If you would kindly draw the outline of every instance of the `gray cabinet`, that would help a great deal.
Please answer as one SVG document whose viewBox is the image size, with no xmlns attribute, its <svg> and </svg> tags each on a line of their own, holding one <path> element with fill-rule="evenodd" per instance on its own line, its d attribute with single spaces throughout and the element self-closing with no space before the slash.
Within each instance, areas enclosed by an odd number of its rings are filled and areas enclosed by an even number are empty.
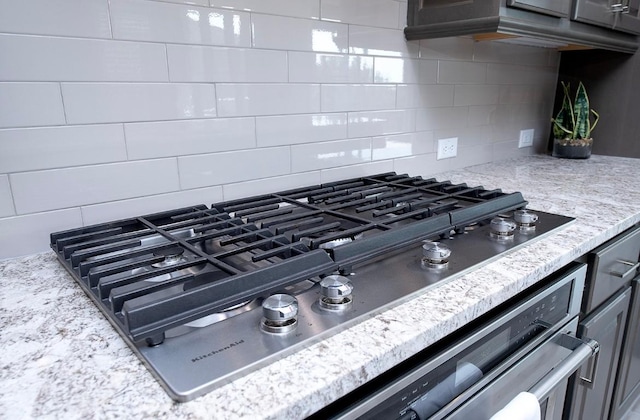
<svg viewBox="0 0 640 420">
<path fill-rule="evenodd" d="M 516 8 L 520 8 L 533 11 L 539 13 L 547 14 L 553 16 L 564 17 L 568 17 L 571 9 L 572 1 L 574 0 L 507 0 L 507 5 Z"/>
<path fill-rule="evenodd" d="M 617 31 L 621 31 L 636 34 L 640 34 L 640 23 L 639 8 L 640 0 L 575 0 L 574 12 L 572 18 L 575 20 L 612 29 Z"/>
<path fill-rule="evenodd" d="M 580 337 L 586 337 L 596 340 L 600 345 L 600 351 L 598 356 L 597 363 L 581 368 L 576 374 L 573 389 L 573 400 L 569 410 L 570 418 L 575 420 L 596 419 L 608 419 L 616 376 L 631 293 L 630 286 L 614 296 L 600 309 L 583 320 L 579 326 L 578 333 Z M 584 381 L 581 377 L 592 379 L 591 383 Z"/>
</svg>

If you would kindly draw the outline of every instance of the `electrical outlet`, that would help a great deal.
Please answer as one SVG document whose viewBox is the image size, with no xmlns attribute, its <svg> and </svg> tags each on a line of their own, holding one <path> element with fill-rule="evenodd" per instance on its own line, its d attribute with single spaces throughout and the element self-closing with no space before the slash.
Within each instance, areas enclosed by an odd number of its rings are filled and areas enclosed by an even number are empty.
<svg viewBox="0 0 640 420">
<path fill-rule="evenodd" d="M 534 129 L 526 129 L 520 131 L 520 134 L 518 147 L 521 148 L 525 147 L 529 147 L 533 145 L 534 131 Z"/>
<path fill-rule="evenodd" d="M 448 158 L 452 158 L 457 156 L 457 146 L 458 138 L 448 138 L 444 139 L 439 139 L 438 142 L 437 156 L 437 160 Z"/>
</svg>

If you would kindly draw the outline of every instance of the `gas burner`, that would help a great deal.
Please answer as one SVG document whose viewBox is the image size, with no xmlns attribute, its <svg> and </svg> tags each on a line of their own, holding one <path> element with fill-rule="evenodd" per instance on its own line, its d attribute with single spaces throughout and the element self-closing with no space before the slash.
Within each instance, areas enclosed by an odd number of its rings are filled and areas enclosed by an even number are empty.
<svg viewBox="0 0 640 420">
<path fill-rule="evenodd" d="M 445 269 L 448 265 L 451 252 L 448 246 L 445 245 L 438 242 L 428 242 L 423 245 L 423 256 L 421 262 L 423 267 L 429 269 L 438 270 Z"/>
<path fill-rule="evenodd" d="M 263 315 L 260 325 L 261 329 L 265 332 L 276 334 L 285 334 L 294 330 L 297 325 L 298 303 L 294 296 L 283 294 L 274 294 L 263 301 L 262 305 Z"/>
<path fill-rule="evenodd" d="M 225 320 L 235 316 L 252 310 L 260 306 L 260 301 L 257 299 L 253 299 L 230 307 L 225 309 L 220 312 L 209 315 L 175 328 L 165 331 L 165 337 L 168 338 L 177 337 L 188 333 L 197 329 L 206 327 Z"/>
<path fill-rule="evenodd" d="M 349 309 L 352 304 L 352 295 L 353 287 L 347 277 L 339 275 L 331 275 L 326 277 L 320 282 L 321 292 L 321 296 L 319 299 L 319 304 L 322 308 L 333 311 L 343 311 Z"/>
<path fill-rule="evenodd" d="M 538 219 L 538 215 L 529 211 L 525 209 L 521 209 L 523 210 L 518 210 L 514 212 L 514 218 L 521 232 L 529 232 L 534 231 L 536 227 L 536 223 Z"/>
<path fill-rule="evenodd" d="M 496 217 L 491 220 L 490 225 L 490 237 L 497 240 L 502 241 L 512 240 L 514 237 L 514 232 L 516 228 L 516 223 L 508 219 L 500 217 Z"/>
<path fill-rule="evenodd" d="M 361 238 L 364 236 L 363 233 L 356 234 L 358 235 L 339 238 L 335 239 L 327 242 L 325 242 L 319 245 L 319 248 L 324 249 L 332 249 L 345 244 L 353 242 L 353 241 Z"/>
<path fill-rule="evenodd" d="M 176 246 L 175 247 L 165 248 L 158 250 L 154 251 L 152 255 L 159 257 L 164 257 L 164 260 L 150 265 L 155 268 L 160 268 L 172 266 L 188 260 L 184 257 L 183 258 L 184 249 L 180 247 Z"/>
</svg>

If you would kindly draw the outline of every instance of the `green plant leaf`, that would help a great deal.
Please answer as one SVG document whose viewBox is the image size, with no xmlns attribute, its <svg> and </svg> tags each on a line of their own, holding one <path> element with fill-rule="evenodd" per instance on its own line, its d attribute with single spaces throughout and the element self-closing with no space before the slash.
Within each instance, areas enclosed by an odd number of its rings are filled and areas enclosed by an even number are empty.
<svg viewBox="0 0 640 420">
<path fill-rule="evenodd" d="M 589 101 L 584 85 L 580 81 L 576 94 L 574 102 L 575 128 L 574 126 L 574 138 L 589 138 L 591 129 L 590 125 L 589 116 L 590 116 Z"/>
</svg>

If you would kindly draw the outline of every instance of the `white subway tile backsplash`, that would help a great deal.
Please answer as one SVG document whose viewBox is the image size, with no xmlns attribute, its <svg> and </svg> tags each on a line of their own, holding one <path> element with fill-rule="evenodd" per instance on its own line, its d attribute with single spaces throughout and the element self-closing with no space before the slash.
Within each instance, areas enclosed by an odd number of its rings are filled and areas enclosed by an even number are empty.
<svg viewBox="0 0 640 420">
<path fill-rule="evenodd" d="M 398 57 L 418 57 L 419 49 L 418 41 L 406 41 L 402 30 L 391 29 L 349 25 L 349 51 L 351 54 Z"/>
<path fill-rule="evenodd" d="M 373 83 L 374 57 L 366 57 L 349 55 L 302 52 L 289 52 L 288 56 L 289 60 L 289 82 L 295 83 L 299 82 L 316 83 Z"/>
<path fill-rule="evenodd" d="M 151 83 L 147 84 L 127 83 L 62 83 L 62 89 L 67 120 L 70 124 L 144 121 L 201 118 L 216 117 L 216 102 L 214 86 L 209 84 L 161 84 Z"/>
<path fill-rule="evenodd" d="M 397 85 L 397 108 L 425 108 L 438 107 L 453 106 L 454 98 L 454 85 Z"/>
<path fill-rule="evenodd" d="M 260 48 L 323 52 L 345 53 L 348 49 L 348 26 L 344 24 L 313 20 L 260 14 L 252 13 L 251 20 L 253 34 L 252 43 L 253 47 Z"/>
<path fill-rule="evenodd" d="M 109 21 L 108 2 L 103 0 L 32 0 L 26 1 L 0 0 L 0 32 L 84 37 L 99 38 L 111 38 Z"/>
<path fill-rule="evenodd" d="M 496 104 L 499 100 L 500 86 L 494 85 L 455 85 L 454 102 L 455 106 Z"/>
<path fill-rule="evenodd" d="M 368 163 L 321 170 L 321 182 L 324 183 L 347 179 L 350 178 L 361 177 L 393 171 L 393 160 L 386 160 L 384 161 L 370 162 Z"/>
<path fill-rule="evenodd" d="M 216 88 L 218 107 L 218 115 L 222 117 L 229 116 L 275 115 L 280 114 L 313 113 L 320 111 L 320 85 L 314 84 L 217 84 Z"/>
<path fill-rule="evenodd" d="M 335 114 L 313 114 L 260 117 L 256 117 L 256 133 L 258 146 L 262 147 L 308 143 L 333 140 L 345 139 L 347 136 L 347 113 L 337 113 Z"/>
<path fill-rule="evenodd" d="M 328 20 L 360 25 L 364 25 L 378 27 L 397 28 L 399 16 L 400 8 L 397 2 L 385 0 L 321 0 L 321 18 Z"/>
<path fill-rule="evenodd" d="M 175 191 L 179 190 L 178 173 L 175 159 L 159 159 L 155 160 L 119 163 L 11 174 L 10 178 L 17 214 L 23 214 L 111 201 Z"/>
<path fill-rule="evenodd" d="M 268 1 L 260 0 L 209 0 L 211 6 L 216 7 L 221 7 L 227 9 L 231 9 L 276 15 L 317 19 L 320 17 L 320 0 L 272 0 Z"/>
<path fill-rule="evenodd" d="M 275 184 L 277 190 L 286 190 L 320 184 L 321 183 L 319 170 L 311 172 L 299 173 L 293 175 L 289 175 L 259 179 L 243 182 L 228 184 L 223 186 L 224 199 L 225 201 L 243 198 L 268 193 L 273 193 Z"/>
<path fill-rule="evenodd" d="M 55 232 L 62 231 L 82 226 L 82 219 L 80 211 L 77 207 L 72 209 L 68 209 L 0 219 L 0 232 L 2 232 L 2 239 L 0 242 L 0 256 L 3 258 L 15 257 L 50 250 L 50 233 Z"/>
<path fill-rule="evenodd" d="M 415 110 L 406 110 L 401 110 L 370 111 L 349 113 L 348 118 L 349 123 L 348 128 L 348 133 L 349 137 L 362 137 L 401 133 L 415 131 Z"/>
<path fill-rule="evenodd" d="M 67 126 L 36 128 L 6 129 L 0 131 L 0 173 L 8 173 L 93 164 L 121 161 L 127 160 L 127 156 L 122 125 L 108 125 Z"/>
<path fill-rule="evenodd" d="M 548 49 L 544 48 L 510 44 L 498 42 L 477 42 L 474 47 L 474 61 L 485 62 L 517 63 L 520 65 L 543 66 L 547 66 L 549 61 Z"/>
<path fill-rule="evenodd" d="M 483 84 L 487 79 L 487 64 L 482 63 L 449 61 L 439 61 L 438 83 L 447 84 Z"/>
<path fill-rule="evenodd" d="M 168 81 L 165 49 L 164 45 L 145 43 L 106 40 L 63 38 L 21 35 L 0 35 L 0 53 L 3 57 L 0 67 L 0 80 L 11 81 Z"/>
<path fill-rule="evenodd" d="M 13 198 L 9 182 L 8 175 L 0 175 L 0 218 L 11 216 L 15 215 L 15 211 L 13 202 Z"/>
<path fill-rule="evenodd" d="M 374 79 L 375 83 L 419 83 L 421 76 L 420 68 L 421 64 L 420 60 L 416 60 L 400 58 L 376 57 L 375 60 L 375 74 Z"/>
<path fill-rule="evenodd" d="M 395 108 L 396 89 L 396 85 L 340 85 L 329 84 L 325 85 L 321 85 L 321 108 L 323 112 L 331 112 L 352 111 L 369 110 L 390 109 Z"/>
<path fill-rule="evenodd" d="M 181 185 L 183 189 L 196 188 L 204 186 L 219 185 L 289 174 L 290 170 L 290 150 L 287 146 L 270 148 L 188 156 L 178 158 Z"/>
<path fill-rule="evenodd" d="M 286 82 L 288 77 L 287 68 L 287 52 L 279 51 L 218 47 L 177 45 L 167 45 L 167 50 L 170 80 L 176 82 Z"/>
<path fill-rule="evenodd" d="M 118 39 L 159 42 L 249 47 L 251 40 L 251 29 L 249 13 L 195 6 L 143 0 L 109 0 L 113 38 Z"/>
<path fill-rule="evenodd" d="M 256 146 L 255 125 L 255 118 L 222 118 L 220 119 L 209 119 L 125 124 L 125 129 L 128 155 L 129 159 L 146 159 L 234 150 L 239 149 L 252 148 Z"/>
<path fill-rule="evenodd" d="M 363 139 L 358 139 L 309 144 L 296 145 L 291 146 L 292 172 L 302 172 L 313 170 L 343 166 L 355 164 L 359 164 L 371 161 L 371 139 L 367 138 Z"/>
<path fill-rule="evenodd" d="M 468 107 L 444 107 L 442 108 L 434 108 L 418 109 L 416 112 L 416 127 L 417 131 L 424 131 L 460 127 L 465 127 L 468 119 Z"/>
<path fill-rule="evenodd" d="M 127 218 L 185 207 L 201 204 L 209 205 L 213 203 L 222 201 L 222 187 L 217 186 L 170 193 L 117 201 L 92 205 L 81 206 L 82 217 L 85 225 L 89 225 Z"/>
<path fill-rule="evenodd" d="M 474 46 L 480 44 L 475 42 L 472 38 L 466 37 L 449 37 L 445 38 L 440 38 L 421 40 L 419 42 L 419 54 L 420 58 L 430 59 L 453 60 L 460 60 L 471 61 L 474 57 Z"/>
<path fill-rule="evenodd" d="M 432 132 L 414 132 L 402 134 L 385 136 L 381 137 L 374 137 L 372 140 L 372 160 L 382 160 L 391 159 L 433 152 L 434 140 Z"/>
<path fill-rule="evenodd" d="M 0 83 L 0 128 L 52 125 L 58 125 L 65 124 L 65 117 L 59 83 Z"/>
</svg>

